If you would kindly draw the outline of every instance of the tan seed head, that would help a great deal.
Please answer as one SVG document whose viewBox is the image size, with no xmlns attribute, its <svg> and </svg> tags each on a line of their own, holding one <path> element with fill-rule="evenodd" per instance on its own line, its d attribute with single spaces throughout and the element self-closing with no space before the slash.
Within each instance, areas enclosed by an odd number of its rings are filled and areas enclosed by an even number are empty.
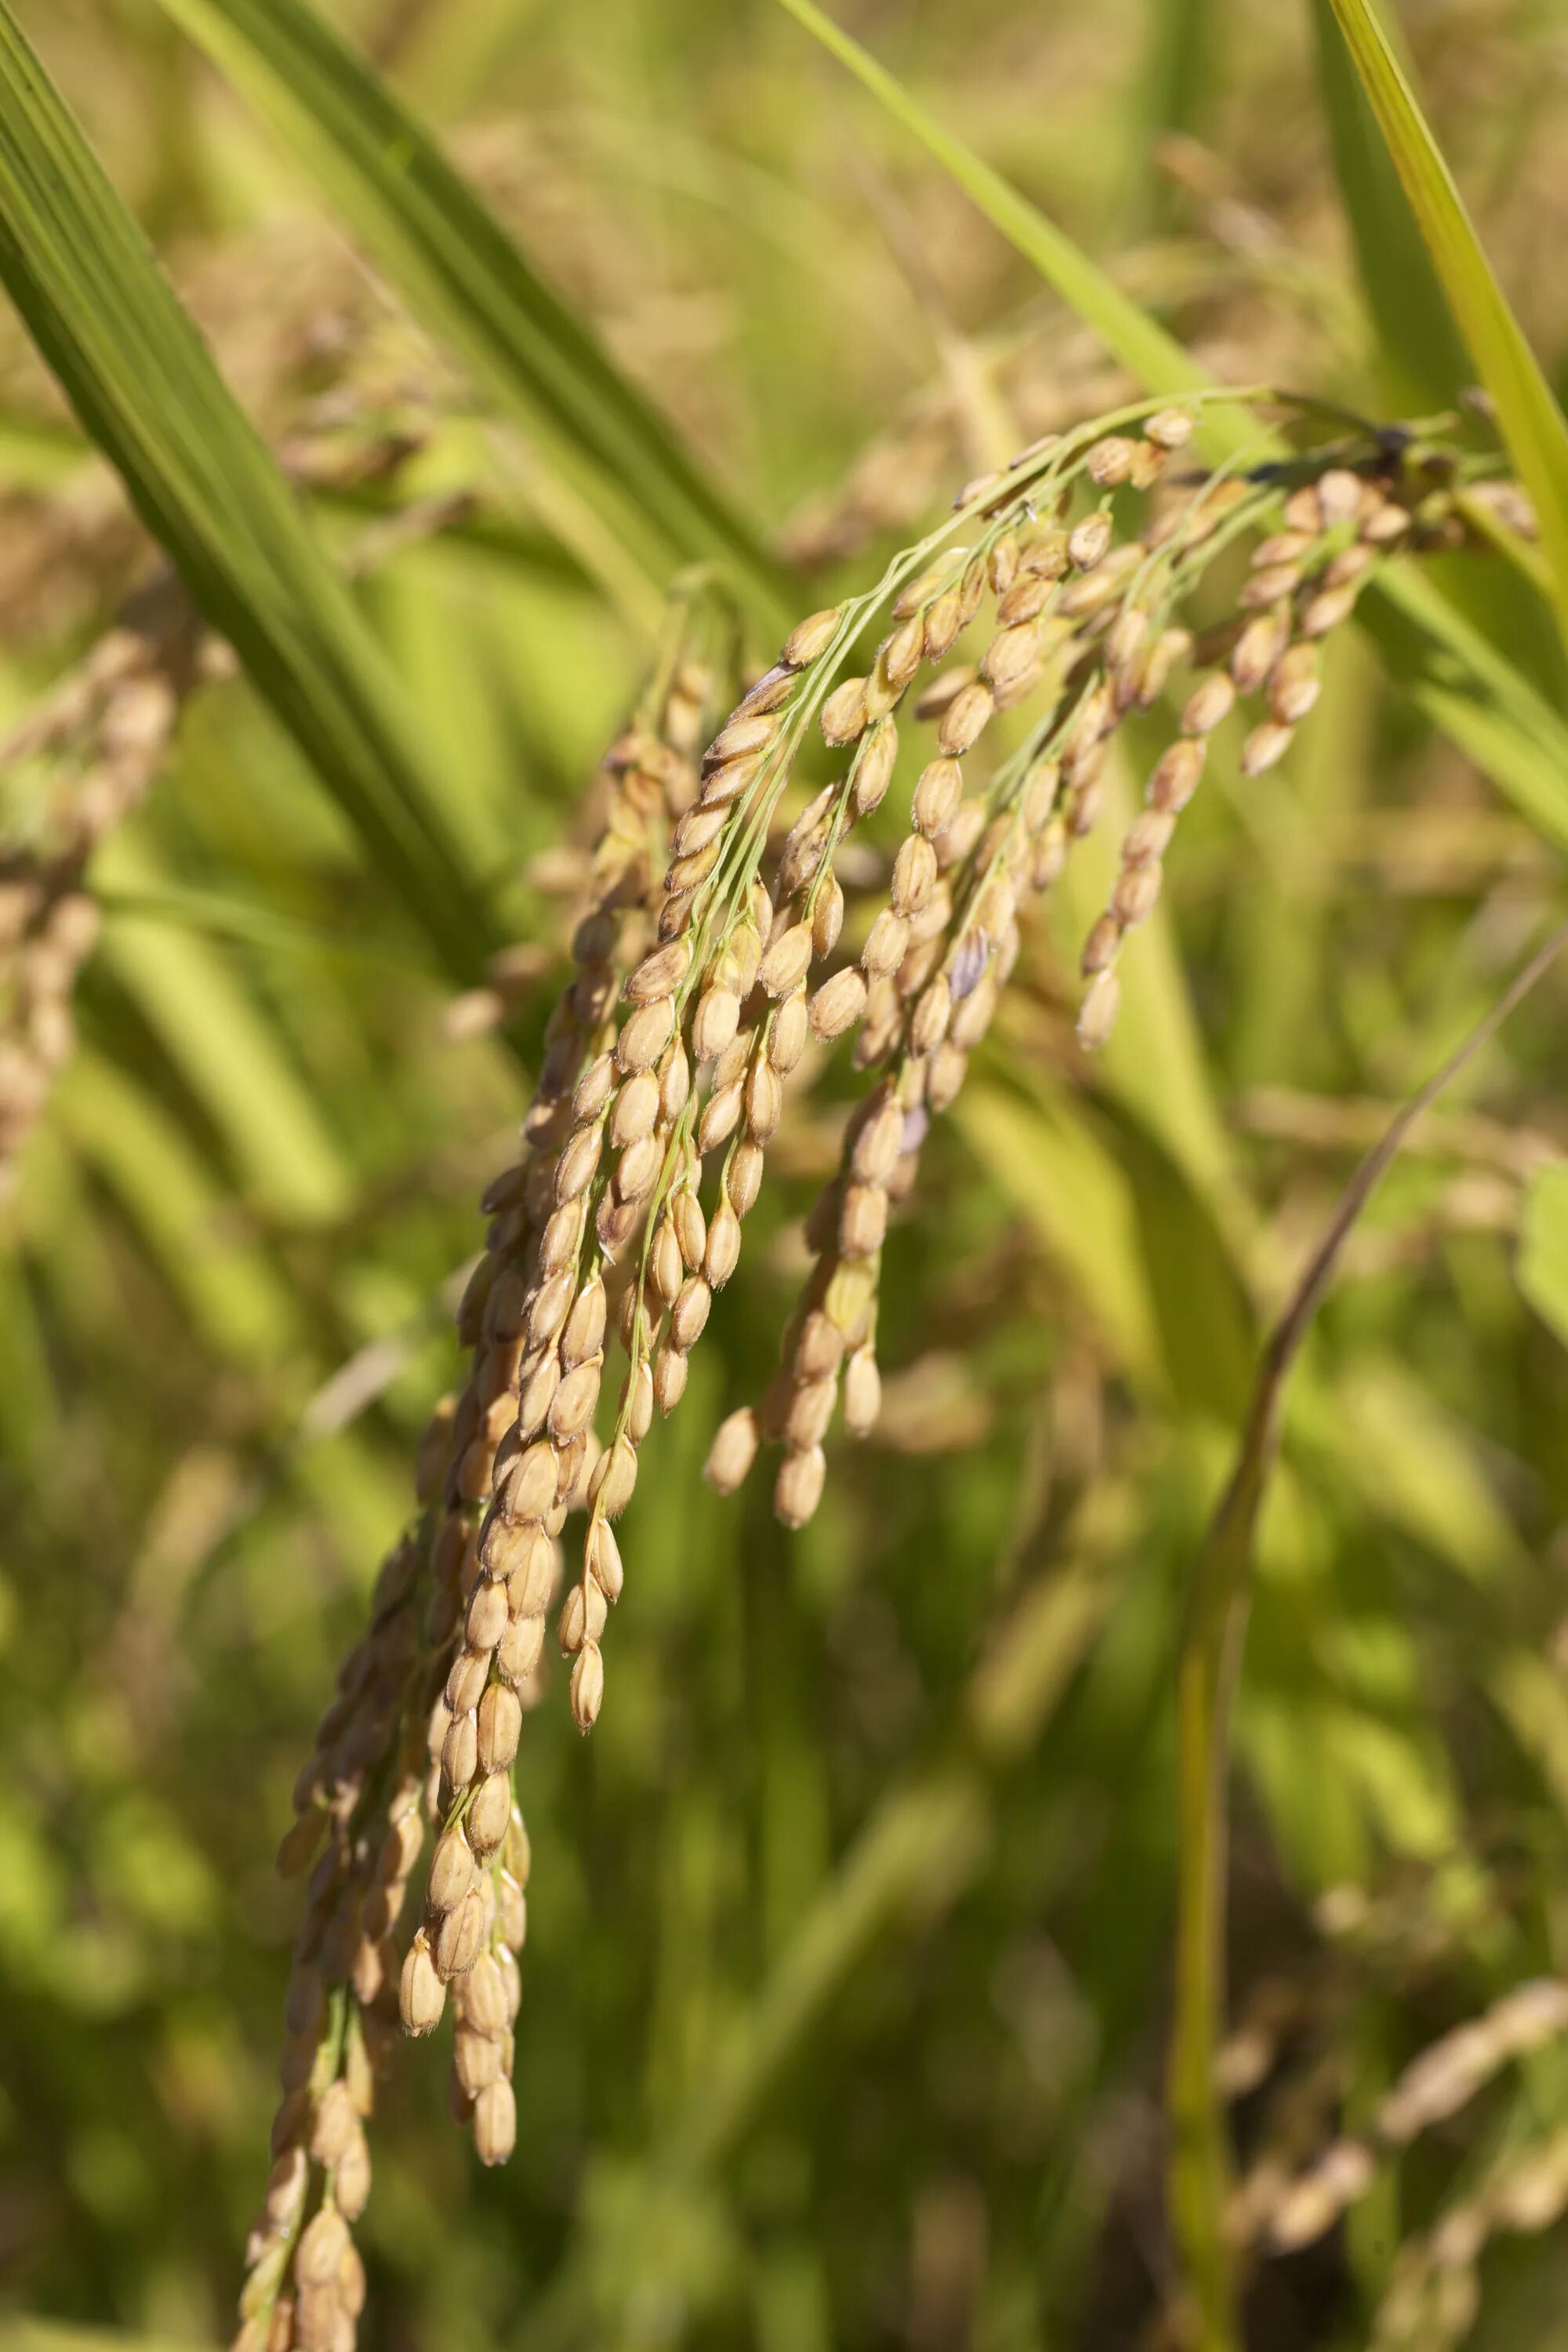
<svg viewBox="0 0 1568 2352">
<path fill-rule="evenodd" d="M 839 1241 L 846 1258 L 868 1257 L 880 1248 L 886 1234 L 889 1195 L 881 1187 L 857 1181 L 849 1186 L 845 1195 L 839 1216 Z"/>
<path fill-rule="evenodd" d="M 703 993 L 693 1019 L 692 1053 L 700 1064 L 722 1052 L 737 1034 L 741 999 L 734 990 L 722 985 L 713 985 Z"/>
<path fill-rule="evenodd" d="M 660 948 L 646 957 L 626 982 L 625 992 L 629 1001 L 639 1005 L 671 995 L 690 969 L 691 952 L 689 942 L 680 940 Z"/>
<path fill-rule="evenodd" d="M 303 2286 L 325 2287 L 334 2283 L 341 2263 L 350 2244 L 348 2227 L 333 2205 L 323 2205 L 303 2230 L 295 2254 L 295 2273 Z"/>
<path fill-rule="evenodd" d="M 909 946 L 909 927 L 907 921 L 889 907 L 881 910 L 876 919 L 862 952 L 861 962 L 866 972 L 872 977 L 889 976 L 899 969 Z"/>
<path fill-rule="evenodd" d="M 453 2069 L 465 2095 L 474 2100 L 489 2085 L 502 2078 L 504 2049 L 500 2037 L 459 2026 L 454 2040 Z"/>
<path fill-rule="evenodd" d="M 617 1517 L 630 1500 L 637 1481 L 637 1458 L 634 1449 L 623 1436 L 602 1455 L 595 1466 L 589 1486 L 590 1497 L 603 1517 L 613 1519 Z"/>
<path fill-rule="evenodd" d="M 585 1643 L 578 1654 L 572 1671 L 570 1685 L 570 1702 L 574 1720 L 580 1731 L 587 1733 L 596 1721 L 602 1706 L 605 1678 L 602 1654 L 596 1643 Z"/>
<path fill-rule="evenodd" d="M 842 927 L 845 907 L 844 894 L 836 876 L 829 874 L 816 893 L 816 901 L 812 917 L 812 935 L 814 954 L 818 959 L 826 959 L 837 944 Z"/>
<path fill-rule="evenodd" d="M 521 1735 L 521 1708 L 514 1692 L 500 1684 L 494 1684 L 485 1692 L 477 1717 L 477 1763 L 487 1775 L 507 1772 L 515 1758 Z"/>
<path fill-rule="evenodd" d="M 1179 724 L 1182 736 L 1189 738 L 1202 738 L 1215 730 L 1228 715 L 1236 701 L 1236 688 L 1230 677 L 1223 672 L 1214 672 L 1201 681 L 1189 697 L 1184 708 Z"/>
<path fill-rule="evenodd" d="M 874 1350 L 869 1345 L 856 1349 L 846 1366 L 844 1388 L 845 1425 L 857 1438 L 868 1435 L 881 1414 L 881 1380 Z"/>
<path fill-rule="evenodd" d="M 867 1000 L 867 983 L 859 970 L 847 966 L 821 986 L 809 1002 L 808 1017 L 812 1034 L 821 1042 L 829 1042 L 842 1034 L 863 1016 Z"/>
<path fill-rule="evenodd" d="M 1243 745 L 1240 764 L 1243 774 L 1251 777 L 1261 775 L 1278 764 L 1290 747 L 1294 734 L 1293 727 L 1268 720 L 1250 730 Z"/>
<path fill-rule="evenodd" d="M 703 1474 L 708 1484 L 721 1496 L 735 1493 L 749 1474 L 758 1449 L 760 1435 L 756 1413 L 750 1408 L 742 1408 L 720 1424 L 710 1447 Z"/>
<path fill-rule="evenodd" d="M 739 1258 L 742 1235 L 740 1220 L 725 1199 L 720 1202 L 709 1225 L 703 1271 L 707 1282 L 714 1290 L 724 1286 L 734 1271 Z"/>
<path fill-rule="evenodd" d="M 856 740 L 865 730 L 868 716 L 867 689 L 868 682 L 864 677 L 851 677 L 842 682 L 826 698 L 822 708 L 820 724 L 825 740 L 830 745 L 843 745 Z"/>
<path fill-rule="evenodd" d="M 647 1068 L 626 1082 L 616 1100 L 610 1121 L 610 1140 L 616 1149 L 622 1149 L 643 1139 L 652 1130 L 660 1112 L 660 1081 L 653 1070 Z"/>
<path fill-rule="evenodd" d="M 658 1063 L 670 1041 L 674 1024 L 674 1007 L 670 999 L 666 998 L 640 1006 L 631 1014 L 620 1034 L 616 1055 L 622 1070 L 629 1074 L 652 1067 Z"/>
<path fill-rule="evenodd" d="M 763 714 L 731 718 L 715 740 L 706 756 L 705 765 L 717 766 L 732 758 L 765 751 L 777 734 L 779 721 L 773 715 Z"/>
<path fill-rule="evenodd" d="M 855 767 L 850 803 L 857 817 L 870 814 L 880 803 L 887 792 L 896 762 L 899 738 L 896 726 L 890 717 L 879 719 L 865 734 Z"/>
<path fill-rule="evenodd" d="M 978 678 L 962 689 L 942 714 L 937 733 L 941 751 L 951 756 L 958 756 L 971 748 L 977 740 L 996 708 L 991 688 Z"/>
<path fill-rule="evenodd" d="M 1151 807 L 1175 814 L 1188 804 L 1202 777 L 1205 762 L 1205 749 L 1202 740 L 1189 738 L 1169 746 L 1152 772 L 1146 793 Z"/>
<path fill-rule="evenodd" d="M 788 994 L 804 979 L 812 959 L 813 944 L 810 924 L 799 921 L 784 930 L 763 955 L 758 971 L 758 982 L 768 995 L 777 998 Z"/>
<path fill-rule="evenodd" d="M 654 1397 L 661 1414 L 667 1417 L 675 1411 L 685 1392 L 689 1370 L 689 1356 L 676 1348 L 668 1339 L 661 1343 L 655 1356 L 652 1373 Z"/>
<path fill-rule="evenodd" d="M 427 1891 L 432 1910 L 444 1914 L 453 1911 L 463 1902 L 475 1880 L 475 1860 L 460 1823 L 444 1833 L 437 1843 L 431 1864 Z"/>
<path fill-rule="evenodd" d="M 794 1069 L 805 1050 L 809 1032 L 805 990 L 803 983 L 783 1000 L 775 1012 L 767 1038 L 767 1060 L 773 1070 L 782 1078 Z"/>
<path fill-rule="evenodd" d="M 1104 1044 L 1113 1027 L 1120 1003 L 1120 982 L 1113 969 L 1101 971 L 1094 978 L 1086 992 L 1079 1013 L 1077 1027 L 1079 1041 L 1086 1051 L 1092 1051 Z"/>
<path fill-rule="evenodd" d="M 1088 517 L 1072 530 L 1068 539 L 1068 553 L 1071 565 L 1081 573 L 1092 571 L 1102 562 L 1111 544 L 1113 526 L 1110 515 L 1100 512 Z"/>
<path fill-rule="evenodd" d="M 704 1277 L 694 1276 L 688 1279 L 670 1314 L 670 1336 L 673 1345 L 683 1353 L 695 1345 L 706 1325 L 711 1307 L 711 1290 Z"/>
<path fill-rule="evenodd" d="M 516 2104 L 511 2084 L 503 2076 L 487 2085 L 476 2098 L 473 2118 L 473 2132 L 476 2152 L 485 2166 L 495 2166 L 509 2160 L 516 2141 Z"/>
<path fill-rule="evenodd" d="M 783 1098 L 782 1081 L 770 1060 L 757 1061 L 751 1072 L 745 1087 L 745 1111 L 748 1135 L 757 1143 L 765 1144 L 776 1131 L 782 1115 Z"/>
<path fill-rule="evenodd" d="M 510 1819 L 511 1798 L 510 1771 L 503 1769 L 495 1771 L 483 1780 L 472 1798 L 466 1819 L 469 1840 L 476 1854 L 485 1861 L 499 1848 L 506 1833 Z"/>
<path fill-rule="evenodd" d="M 926 901 L 936 884 L 938 872 L 936 852 L 923 834 L 916 833 L 906 837 L 896 856 L 889 892 L 894 913 L 907 919 L 916 914 Z"/>
<path fill-rule="evenodd" d="M 820 1502 L 826 1477 L 826 1457 L 819 1444 L 803 1452 L 786 1454 L 777 1475 L 774 1491 L 774 1513 L 785 1527 L 799 1529 L 813 1517 Z"/>
<path fill-rule="evenodd" d="M 781 665 L 793 671 L 807 667 L 825 653 L 836 635 L 841 620 L 839 608 L 825 608 L 799 623 L 785 642 L 780 655 Z"/>
<path fill-rule="evenodd" d="M 674 1196 L 671 1205 L 671 1216 L 682 1259 L 689 1271 L 697 1272 L 703 1265 L 706 1246 L 706 1225 L 700 1202 L 694 1190 L 684 1185 Z"/>
<path fill-rule="evenodd" d="M 743 1219 L 754 1205 L 760 1192 L 763 1171 L 763 1152 L 762 1147 L 748 1139 L 736 1147 L 724 1179 L 725 1194 L 737 1215 Z"/>
</svg>

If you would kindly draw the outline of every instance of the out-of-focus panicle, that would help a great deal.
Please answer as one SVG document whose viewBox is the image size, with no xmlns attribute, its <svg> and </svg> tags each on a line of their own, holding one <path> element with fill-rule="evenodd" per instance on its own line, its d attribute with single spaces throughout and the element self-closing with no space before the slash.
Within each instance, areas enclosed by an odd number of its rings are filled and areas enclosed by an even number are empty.
<svg viewBox="0 0 1568 2352">
<path fill-rule="evenodd" d="M 99 935 L 99 908 L 87 886 L 88 866 L 98 844 L 140 805 L 167 758 L 184 701 L 194 684 L 222 663 L 221 650 L 204 638 L 183 592 L 170 584 L 142 595 L 61 687 L 0 746 L 0 769 L 36 761 L 46 769 L 48 785 L 37 838 L 0 855 L 0 1190 L 13 1180 L 17 1155 L 45 1108 L 52 1084 L 74 1047 L 72 997 L 77 978 Z"/>
<path fill-rule="evenodd" d="M 531 1349 L 528 1306 L 558 1233 L 555 1169 L 579 1085 L 606 1028 L 623 972 L 650 931 L 646 901 L 672 823 L 689 795 L 713 679 L 703 656 L 716 620 L 707 588 L 693 583 L 674 599 L 666 646 L 636 720 L 604 763 L 585 908 L 572 936 L 573 977 L 552 1016 L 520 1160 L 487 1190 L 488 1244 L 462 1297 L 458 1331 L 472 1356 L 464 1390 L 437 1410 L 421 1445 L 415 1481 L 422 1517 L 389 1555 L 377 1583 L 369 1631 L 351 1654 L 295 1791 L 296 1817 L 279 1854 L 285 1874 L 310 1871 L 290 1979 L 272 2178 L 251 2242 L 237 2344 L 246 2352 L 333 2352 L 353 2343 L 363 2278 L 349 2231 L 369 2195 L 369 2159 L 362 2124 L 396 2027 L 418 2038 L 434 2032 L 450 1999 L 455 2021 L 450 2102 L 486 2164 L 505 2161 L 516 2138 L 511 2035 L 520 2000 L 530 1846 L 511 1781 L 524 1710 L 537 1699 L 547 1610 L 558 1579 L 565 1497 L 553 1492 L 532 1519 L 484 1510 L 505 1464 L 522 1458 L 513 1438 Z M 414 1938 L 401 1956 L 395 1933 L 433 1822 L 437 1832 Z M 569 1457 L 571 1476 L 583 1473 L 585 1446 Z"/>
<path fill-rule="evenodd" d="M 1433 2227 L 1403 2242 L 1394 2257 L 1388 2286 L 1376 2314 L 1367 2352 L 1449 2352 L 1468 2336 L 1480 2311 L 1479 2260 L 1492 2239 L 1502 2234 L 1536 2235 L 1554 2227 L 1568 2210 L 1568 2128 L 1561 2127 L 1509 2148 L 1493 2160 L 1481 2180 L 1454 2198 Z"/>
<path fill-rule="evenodd" d="M 33 817 L 13 844 L 0 846 L 0 1198 L 15 1181 L 16 1160 L 75 1043 L 72 1000 L 77 979 L 98 938 L 100 915 L 89 872 L 95 849 L 142 805 L 168 761 L 187 700 L 198 688 L 233 677 L 237 666 L 230 649 L 204 625 L 180 582 L 162 572 L 128 600 L 119 618 L 69 674 L 0 746 L 0 771 L 38 769 L 44 780 Z M 301 433 L 287 452 L 291 475 L 331 489 L 393 478 L 418 445 L 405 434 L 351 434 Z M 353 551 L 350 568 L 358 571 L 447 527 L 468 503 L 455 494 L 416 504 L 386 518 Z M 510 966 L 503 958 L 494 977 L 499 991 L 510 985 Z"/>
<path fill-rule="evenodd" d="M 1246 2263 L 1299 2252 L 1317 2242 L 1362 2200 L 1419 2136 L 1448 2126 L 1508 2065 L 1525 2061 L 1568 2034 L 1568 1983 L 1546 1978 L 1519 1983 L 1479 2016 L 1450 2031 L 1409 2062 L 1356 2134 L 1335 2134 L 1332 2126 L 1355 2077 L 1347 2028 L 1357 1996 L 1355 1977 L 1333 1962 L 1301 1979 L 1268 1979 L 1255 1986 L 1219 2059 L 1221 2087 L 1228 2099 L 1256 2096 L 1290 2043 L 1295 2053 L 1268 2092 L 1247 2170 L 1232 2189 L 1226 2234 Z M 1369 2352 L 1422 2352 L 1463 2341 L 1477 2313 L 1479 2258 L 1490 2238 L 1501 2231 L 1545 2230 L 1568 2210 L 1568 2138 L 1559 2131 L 1523 2147 L 1512 2143 L 1479 2168 L 1470 2163 L 1459 2176 L 1462 2185 L 1435 2224 L 1399 2246 Z M 1384 1916 L 1398 1931 L 1381 1959 L 1426 1975 L 1439 1953 L 1423 1932 L 1433 1914 L 1394 1903 Z"/>
<path fill-rule="evenodd" d="M 1542 1978 L 1515 1987 L 1482 2015 L 1448 2033 L 1411 2062 L 1376 2106 L 1364 2132 L 1337 2139 L 1297 2179 L 1281 2185 L 1271 2212 L 1258 2222 L 1272 2252 L 1294 2252 L 1320 2238 L 1373 2185 L 1381 2158 L 1458 2112 L 1507 2065 L 1568 2033 L 1568 1983 Z"/>
</svg>

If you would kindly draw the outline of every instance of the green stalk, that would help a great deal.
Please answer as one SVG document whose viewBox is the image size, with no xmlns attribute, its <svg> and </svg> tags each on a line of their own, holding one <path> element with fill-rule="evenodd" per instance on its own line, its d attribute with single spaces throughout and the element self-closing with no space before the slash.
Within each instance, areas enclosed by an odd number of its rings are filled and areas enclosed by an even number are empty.
<svg viewBox="0 0 1568 2352">
<path fill-rule="evenodd" d="M 1174 2011 L 1168 2084 L 1171 2120 L 1170 2205 L 1187 2302 L 1192 2352 L 1237 2352 L 1240 2343 L 1226 2221 L 1231 2164 L 1215 2065 L 1225 2011 L 1225 1905 L 1227 1844 L 1227 1790 L 1232 1706 L 1245 1642 L 1255 1528 L 1278 1447 L 1286 1382 L 1329 1286 L 1343 1245 L 1373 1192 L 1424 1112 L 1483 1047 L 1568 943 L 1568 923 L 1557 928 L 1455 1053 L 1405 1106 L 1353 1175 L 1266 1349 L 1256 1381 L 1235 1468 L 1215 1516 L 1194 1577 L 1177 1668 L 1177 1761 L 1178 1843 Z"/>
</svg>

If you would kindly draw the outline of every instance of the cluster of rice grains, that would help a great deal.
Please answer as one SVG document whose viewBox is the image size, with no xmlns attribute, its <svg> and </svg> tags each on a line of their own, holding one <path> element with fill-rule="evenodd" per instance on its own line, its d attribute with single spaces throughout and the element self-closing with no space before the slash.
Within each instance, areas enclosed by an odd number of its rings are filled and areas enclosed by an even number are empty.
<svg viewBox="0 0 1568 2352">
<path fill-rule="evenodd" d="M 459 1312 L 469 1382 L 430 1430 L 418 1486 L 425 1517 L 383 1570 L 368 1633 L 348 1660 L 300 1786 L 283 1865 L 311 1873 L 290 1990 L 274 2168 L 243 2305 L 242 2352 L 331 2352 L 352 2342 L 363 2277 L 348 2232 L 369 2189 L 363 2129 L 377 2059 L 395 2026 L 424 2036 L 454 2009 L 453 2105 L 489 2163 L 508 2156 L 516 2126 L 510 2075 L 529 1851 L 510 1779 L 524 1708 L 536 1695 L 552 1606 L 576 1725 L 590 1730 L 605 1698 L 604 1632 L 624 1580 L 616 1531 L 654 1416 L 677 1407 L 716 1291 L 733 1275 L 790 1077 L 809 1047 L 845 1038 L 869 1084 L 806 1232 L 816 1262 L 766 1398 L 721 1424 L 706 1471 L 721 1492 L 740 1486 L 765 1438 L 783 1446 L 774 1504 L 791 1527 L 810 1518 L 825 1484 L 824 1441 L 840 1398 L 852 1433 L 876 1422 L 878 1265 L 890 1211 L 910 1191 L 931 1118 L 953 1102 L 1019 951 L 1019 913 L 1055 881 L 1098 815 L 1107 747 L 1125 716 L 1170 698 L 1179 715 L 1085 953 L 1080 1037 L 1094 1045 L 1110 1030 L 1124 937 L 1153 907 L 1174 822 L 1199 783 L 1208 737 L 1239 699 L 1256 706 L 1242 765 L 1257 774 L 1277 762 L 1317 695 L 1320 651 L 1385 551 L 1447 541 L 1453 510 L 1429 463 L 1387 439 L 1264 478 L 1184 470 L 1198 404 L 1140 408 L 1042 443 L 960 495 L 954 520 L 896 560 L 868 593 L 802 622 L 698 759 L 704 688 L 679 631 L 638 722 L 607 760 L 608 812 L 517 1163 L 489 1187 L 488 1247 Z M 910 722 L 935 730 L 881 903 L 847 916 L 839 853 L 851 828 L 882 803 Z M 1259 535 L 1235 620 L 1196 641 L 1181 615 L 1220 551 Z M 430 1829 L 436 1840 L 413 1941 L 400 1962 L 394 1935 Z M 833 752 L 831 779 L 796 813 L 796 760 L 817 736 Z M 880 614 L 887 627 L 864 676 L 848 666 Z M 574 1513 L 586 1520 L 566 1567 L 562 1538 Z M 606 1379 L 613 1334 L 626 1370 Z"/>
<path fill-rule="evenodd" d="M 734 1412 L 716 1434 L 706 1475 L 725 1494 L 744 1480 L 764 1439 L 783 1444 L 774 1507 L 790 1527 L 809 1518 L 824 1488 L 823 1439 L 842 1395 L 846 1426 L 862 1435 L 876 1423 L 880 1394 L 875 1347 L 879 1262 L 889 1209 L 910 1191 L 931 1117 L 952 1103 L 1018 954 L 1020 909 L 1055 882 L 1100 815 L 1106 752 L 1124 717 L 1173 698 L 1177 732 L 1149 773 L 1145 806 L 1125 835 L 1109 905 L 1084 943 L 1079 1036 L 1086 1049 L 1106 1041 L 1120 1005 L 1117 965 L 1127 934 L 1153 911 L 1176 819 L 1199 786 L 1211 735 L 1239 704 L 1252 708 L 1239 763 L 1249 777 L 1276 766 L 1320 693 L 1321 650 L 1385 552 L 1452 544 L 1460 527 L 1443 483 L 1447 466 L 1386 436 L 1356 459 L 1302 467 L 1296 481 L 1185 471 L 1173 462 L 1194 429 L 1189 410 L 1171 408 L 1036 444 L 1006 472 L 968 485 L 956 504 L 981 530 L 971 546 L 924 547 L 899 562 L 875 596 L 805 625 L 750 703 L 798 709 L 819 667 L 820 728 L 829 744 L 855 744 L 849 770 L 806 807 L 784 846 L 766 939 L 784 986 L 804 991 L 812 957 L 830 954 L 841 902 L 830 866 L 845 825 L 880 799 L 891 763 L 894 717 L 925 662 L 939 673 L 913 700 L 913 718 L 934 724 L 934 751 L 913 786 L 910 829 L 858 957 L 829 971 L 803 1001 L 805 1028 L 825 1042 L 858 1025 L 853 1060 L 875 1080 L 847 1126 L 841 1166 L 807 1222 L 816 1266 L 785 1337 L 783 1367 L 759 1406 Z M 1193 591 L 1225 548 L 1258 532 L 1235 616 L 1197 636 L 1182 618 Z M 886 593 L 893 624 L 867 677 L 834 682 L 847 640 Z M 998 714 L 1021 711 L 1006 751 L 972 788 L 977 747 Z M 1115 493 L 1159 491 L 1138 535 L 1118 538 Z M 749 1024 L 714 1073 L 718 1087 L 738 1082 L 762 1035 Z M 973 663 L 945 658 L 987 606 L 986 642 Z M 765 739 L 760 719 L 744 740 L 755 760 Z M 788 997 L 771 1019 L 793 1039 Z"/>
<path fill-rule="evenodd" d="M 510 1779 L 524 1709 L 535 1701 L 567 1510 L 584 1501 L 594 1468 L 587 1430 L 603 1357 L 605 1288 L 569 1280 L 565 1312 L 558 1276 L 588 1243 L 588 1180 L 576 1186 L 578 1104 L 616 1039 L 616 1009 L 625 974 L 652 938 L 648 904 L 671 835 L 697 792 L 696 755 L 711 716 L 712 677 L 700 656 L 712 617 L 685 596 L 674 604 L 670 638 L 635 722 L 605 761 L 588 906 L 572 938 L 573 975 L 550 1022 L 520 1163 L 489 1188 L 488 1243 L 458 1310 L 459 1337 L 471 1351 L 467 1386 L 437 1410 L 421 1444 L 416 1480 L 420 1518 L 382 1566 L 365 1635 L 349 1654 L 295 1792 L 295 1819 L 279 1854 L 285 1875 L 310 1872 L 289 1980 L 271 2177 L 249 2240 L 236 2352 L 339 2352 L 353 2344 L 365 2276 L 350 2231 L 370 2193 L 366 2119 L 379 2074 L 398 2035 L 433 2032 L 451 1995 L 455 2023 L 450 2103 L 485 2163 L 504 2162 L 515 2141 L 511 2030 L 518 2008 L 530 1848 Z M 401 1956 L 396 1934 L 432 1826 L 437 1834 L 413 1941 Z M 596 1576 L 612 1580 L 613 1538 L 594 1553 Z"/>
</svg>

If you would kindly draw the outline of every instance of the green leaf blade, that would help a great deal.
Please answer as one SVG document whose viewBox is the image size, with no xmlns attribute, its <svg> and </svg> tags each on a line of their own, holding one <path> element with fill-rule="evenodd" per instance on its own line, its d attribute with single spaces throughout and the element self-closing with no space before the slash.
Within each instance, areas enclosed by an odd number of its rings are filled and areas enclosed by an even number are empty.
<svg viewBox="0 0 1568 2352">
<path fill-rule="evenodd" d="M 1342 199 L 1346 213 L 1377 356 L 1380 383 L 1388 413 L 1407 415 L 1440 408 L 1453 402 L 1469 374 L 1466 352 L 1427 251 L 1352 63 L 1330 0 L 1311 0 L 1321 91 Z"/>
<path fill-rule="evenodd" d="M 718 560 L 733 568 L 771 618 L 784 597 L 784 577 L 752 530 L 709 479 L 647 400 L 614 364 L 595 334 L 533 268 L 511 236 L 394 93 L 302 0 L 163 0 L 166 10 L 306 159 L 423 321 L 460 353 L 490 394 L 521 423 L 658 588 L 680 562 Z"/>
<path fill-rule="evenodd" d="M 493 942 L 452 828 L 446 782 L 394 673 L 268 454 L 226 386 L 205 345 L 5 3 L 0 0 L 0 278 L 89 435 L 117 468 L 128 495 L 210 623 L 235 648 L 252 683 L 343 807 L 384 872 L 455 977 L 474 977 Z"/>
<path fill-rule="evenodd" d="M 1568 640 L 1568 424 L 1485 256 L 1457 184 L 1369 0 L 1331 0 L 1334 14 L 1468 348 L 1496 407 L 1500 430 L 1537 509 L 1543 547 L 1553 572 L 1559 625 Z"/>
</svg>

